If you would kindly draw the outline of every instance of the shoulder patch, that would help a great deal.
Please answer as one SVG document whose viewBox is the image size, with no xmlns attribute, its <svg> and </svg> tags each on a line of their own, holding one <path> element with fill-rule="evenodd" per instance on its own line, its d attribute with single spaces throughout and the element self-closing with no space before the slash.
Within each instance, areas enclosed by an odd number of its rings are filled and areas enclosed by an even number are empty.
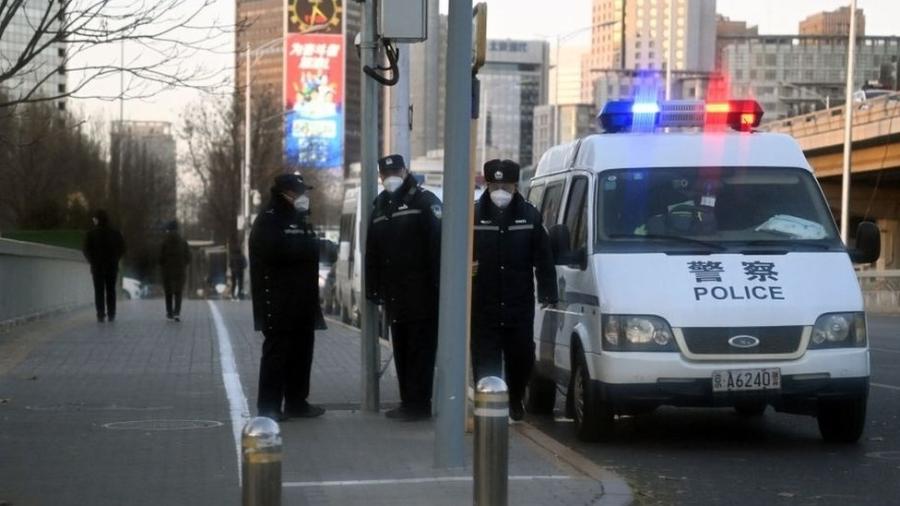
<svg viewBox="0 0 900 506">
<path fill-rule="evenodd" d="M 438 219 L 442 219 L 442 208 L 439 204 L 435 204 L 431 206 L 431 208 L 432 214 Z"/>
</svg>

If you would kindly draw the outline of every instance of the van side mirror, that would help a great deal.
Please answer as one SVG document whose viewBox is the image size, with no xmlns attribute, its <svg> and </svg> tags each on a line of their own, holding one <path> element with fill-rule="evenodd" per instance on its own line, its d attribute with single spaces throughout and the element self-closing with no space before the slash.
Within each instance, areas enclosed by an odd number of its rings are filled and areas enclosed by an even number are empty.
<svg viewBox="0 0 900 506">
<path fill-rule="evenodd" d="M 875 223 L 864 221 L 859 224 L 856 234 L 856 241 L 855 248 L 848 252 L 853 263 L 871 263 L 876 261 L 880 257 L 881 241 L 880 231 Z"/>
</svg>

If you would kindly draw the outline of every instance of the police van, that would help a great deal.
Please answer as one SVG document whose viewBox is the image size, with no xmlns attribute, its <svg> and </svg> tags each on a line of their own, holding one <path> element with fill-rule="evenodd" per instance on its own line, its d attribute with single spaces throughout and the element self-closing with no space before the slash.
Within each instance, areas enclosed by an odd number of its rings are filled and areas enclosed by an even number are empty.
<svg viewBox="0 0 900 506">
<path fill-rule="evenodd" d="M 759 416 L 771 405 L 776 411 L 817 416 L 821 436 L 828 441 L 856 442 L 864 428 L 870 369 L 863 300 L 852 263 L 875 262 L 881 249 L 877 226 L 865 221 L 858 226 L 853 249 L 844 246 L 824 195 L 799 145 L 788 135 L 756 132 L 763 111 L 754 100 L 711 103 L 680 101 L 650 103 L 619 101 L 607 103 L 599 117 L 604 132 L 549 149 L 541 158 L 526 198 L 539 209 L 549 230 L 557 271 L 560 303 L 535 310 L 536 366 L 525 400 L 530 412 L 552 412 L 558 389 L 566 395 L 566 406 L 581 440 L 597 440 L 612 435 L 616 416 L 648 412 L 660 406 L 731 407 L 744 416 Z"/>
</svg>

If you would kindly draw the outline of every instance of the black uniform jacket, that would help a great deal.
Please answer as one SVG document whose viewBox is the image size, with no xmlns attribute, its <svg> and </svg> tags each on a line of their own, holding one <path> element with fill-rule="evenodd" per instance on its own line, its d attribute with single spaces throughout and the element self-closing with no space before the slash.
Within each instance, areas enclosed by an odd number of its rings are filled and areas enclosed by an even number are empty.
<svg viewBox="0 0 900 506">
<path fill-rule="evenodd" d="M 190 262 L 190 250 L 188 244 L 178 233 L 168 232 L 161 246 L 160 251 L 159 262 L 164 279 L 175 281 L 184 281 L 186 270 Z"/>
<path fill-rule="evenodd" d="M 476 326 L 503 327 L 528 326 L 533 324 L 535 299 L 534 282 L 536 276 L 538 288 L 538 300 L 542 303 L 554 303 L 558 301 L 556 274 L 547 232 L 544 228 L 541 214 L 517 192 L 508 207 L 501 211 L 491 201 L 488 192 L 484 192 L 475 206 L 474 241 L 474 260 L 478 263 L 473 280 L 472 299 L 472 323 Z"/>
<path fill-rule="evenodd" d="M 304 332 L 313 330 L 319 322 L 323 321 L 319 304 L 318 281 L 319 243 L 312 226 L 307 223 L 304 216 L 288 202 L 275 197 L 267 210 L 261 213 L 254 222 L 249 241 L 254 327 L 257 331 L 280 333 Z"/>
<path fill-rule="evenodd" d="M 440 272 L 441 202 L 434 194 L 420 186 L 412 175 L 408 175 L 403 184 L 396 192 L 383 191 L 376 199 L 367 234 L 365 268 L 367 298 L 379 304 L 385 304 L 388 315 L 393 322 L 413 321 L 437 317 Z"/>
</svg>

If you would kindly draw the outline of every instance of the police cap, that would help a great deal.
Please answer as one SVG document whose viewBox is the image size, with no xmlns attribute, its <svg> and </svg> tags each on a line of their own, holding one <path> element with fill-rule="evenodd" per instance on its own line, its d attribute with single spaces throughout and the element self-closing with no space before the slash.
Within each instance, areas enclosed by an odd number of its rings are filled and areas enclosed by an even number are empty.
<svg viewBox="0 0 900 506">
<path fill-rule="evenodd" d="M 520 166 L 515 162 L 511 160 L 492 159 L 484 164 L 484 177 L 486 182 L 491 183 L 518 183 L 520 175 Z"/>
<path fill-rule="evenodd" d="M 378 160 L 378 164 L 379 172 L 398 170 L 406 168 L 404 160 L 402 156 L 398 154 L 393 154 L 382 158 Z"/>
<path fill-rule="evenodd" d="M 303 178 L 300 174 L 295 172 L 296 173 L 285 174 L 281 174 L 275 177 L 273 188 L 273 191 L 279 192 L 290 191 L 297 194 L 302 194 L 306 191 L 314 188 L 306 184 Z"/>
</svg>

